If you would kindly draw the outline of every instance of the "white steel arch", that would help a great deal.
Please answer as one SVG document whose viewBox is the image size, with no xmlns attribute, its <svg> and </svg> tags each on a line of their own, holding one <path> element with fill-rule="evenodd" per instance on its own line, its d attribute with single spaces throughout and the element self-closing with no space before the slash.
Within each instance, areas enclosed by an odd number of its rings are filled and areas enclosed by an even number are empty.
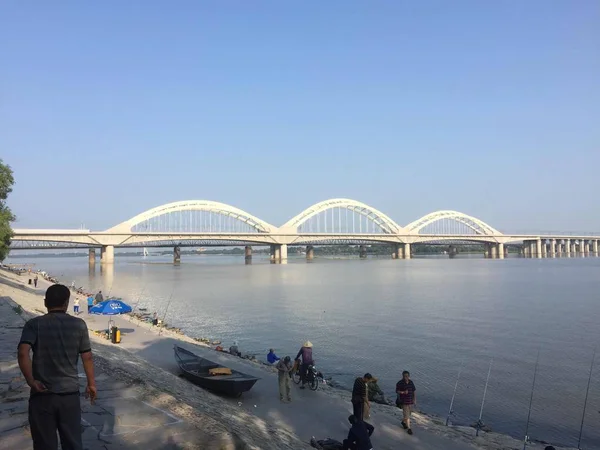
<svg viewBox="0 0 600 450">
<path fill-rule="evenodd" d="M 335 198 L 316 203 L 288 221 L 280 229 L 293 229 L 295 232 L 301 225 L 314 216 L 322 212 L 332 208 L 344 208 L 364 216 L 371 220 L 382 229 L 385 233 L 394 234 L 398 234 L 404 232 L 403 228 L 382 212 L 364 203 L 349 199 L 339 198 Z"/>
<path fill-rule="evenodd" d="M 443 210 L 428 214 L 413 222 L 407 225 L 405 228 L 410 234 L 417 234 L 425 227 L 439 220 L 447 219 L 451 219 L 463 224 L 473 230 L 476 234 L 483 235 L 501 235 L 503 234 L 486 223 L 476 218 L 457 211 Z"/>
<path fill-rule="evenodd" d="M 135 225 L 158 216 L 169 213 L 187 211 L 203 211 L 216 213 L 231 217 L 245 223 L 261 233 L 269 233 L 275 231 L 275 227 L 260 219 L 242 210 L 226 204 L 217 202 L 202 200 L 190 200 L 188 201 L 181 201 L 165 204 L 151 209 L 139 214 L 134 217 L 111 228 L 106 232 L 125 232 L 129 233 Z"/>
</svg>

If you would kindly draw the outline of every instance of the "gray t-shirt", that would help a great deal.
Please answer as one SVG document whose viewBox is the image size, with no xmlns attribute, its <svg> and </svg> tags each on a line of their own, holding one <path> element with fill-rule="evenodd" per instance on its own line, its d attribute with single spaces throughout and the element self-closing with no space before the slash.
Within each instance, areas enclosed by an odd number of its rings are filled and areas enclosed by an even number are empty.
<svg viewBox="0 0 600 450">
<path fill-rule="evenodd" d="M 47 314 L 32 319 L 25 323 L 19 344 L 24 343 L 31 345 L 33 352 L 33 375 L 34 379 L 41 381 L 51 393 L 66 394 L 79 392 L 78 371 L 77 367 L 79 355 L 91 351 L 87 325 L 82 319 L 74 317 L 62 312 L 51 312 Z"/>
</svg>

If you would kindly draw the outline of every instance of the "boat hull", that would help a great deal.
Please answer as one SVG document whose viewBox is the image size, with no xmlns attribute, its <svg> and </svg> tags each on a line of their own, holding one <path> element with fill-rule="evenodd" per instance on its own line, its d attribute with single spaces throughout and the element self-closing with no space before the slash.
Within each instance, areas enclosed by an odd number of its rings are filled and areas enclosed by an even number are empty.
<svg viewBox="0 0 600 450">
<path fill-rule="evenodd" d="M 210 369 L 223 366 L 201 357 L 178 346 L 174 346 L 175 358 L 184 378 L 205 389 L 225 395 L 237 397 L 250 390 L 259 379 L 243 373 L 233 370 L 231 375 L 219 375 L 215 376 L 208 374 Z"/>
</svg>

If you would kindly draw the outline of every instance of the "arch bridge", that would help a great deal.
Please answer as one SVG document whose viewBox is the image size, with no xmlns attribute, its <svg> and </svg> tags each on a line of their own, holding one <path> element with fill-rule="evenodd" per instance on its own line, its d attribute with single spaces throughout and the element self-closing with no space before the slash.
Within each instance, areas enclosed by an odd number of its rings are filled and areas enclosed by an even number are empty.
<svg viewBox="0 0 600 450">
<path fill-rule="evenodd" d="M 367 204 L 347 198 L 333 198 L 314 204 L 278 227 L 271 224 L 239 208 L 223 203 L 205 200 L 193 200 L 173 202 L 150 209 L 104 231 L 96 232 L 89 230 L 15 230 L 10 247 L 17 249 L 90 248 L 90 261 L 95 260 L 95 249 L 101 248 L 101 262 L 108 263 L 114 261 L 114 247 L 159 247 L 172 246 L 176 248 L 183 246 L 246 246 L 246 256 L 251 256 L 251 245 L 270 246 L 272 260 L 287 259 L 287 246 L 306 246 L 307 258 L 312 258 L 314 245 L 359 244 L 362 253 L 366 245 L 381 243 L 392 245 L 392 257 L 408 259 L 411 255 L 411 244 L 451 245 L 465 243 L 484 244 L 489 257 L 504 258 L 507 244 L 518 244 L 531 255 L 570 253 L 574 251 L 597 254 L 599 236 L 545 235 L 506 235 L 478 218 L 457 211 L 447 210 L 432 212 L 403 227 L 383 212 Z"/>
</svg>

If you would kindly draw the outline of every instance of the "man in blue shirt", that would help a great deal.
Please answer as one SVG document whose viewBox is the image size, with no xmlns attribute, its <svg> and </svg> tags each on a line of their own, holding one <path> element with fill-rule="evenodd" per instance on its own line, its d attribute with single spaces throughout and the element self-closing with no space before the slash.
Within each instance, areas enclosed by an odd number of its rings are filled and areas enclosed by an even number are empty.
<svg viewBox="0 0 600 450">
<path fill-rule="evenodd" d="M 90 309 L 93 307 L 94 303 L 94 297 L 90 294 L 87 299 L 87 308 L 88 314 L 90 313 Z"/>
<path fill-rule="evenodd" d="M 269 364 L 273 364 L 280 360 L 280 358 L 275 354 L 274 349 L 270 349 L 270 350 L 267 356 L 267 360 Z"/>
</svg>

